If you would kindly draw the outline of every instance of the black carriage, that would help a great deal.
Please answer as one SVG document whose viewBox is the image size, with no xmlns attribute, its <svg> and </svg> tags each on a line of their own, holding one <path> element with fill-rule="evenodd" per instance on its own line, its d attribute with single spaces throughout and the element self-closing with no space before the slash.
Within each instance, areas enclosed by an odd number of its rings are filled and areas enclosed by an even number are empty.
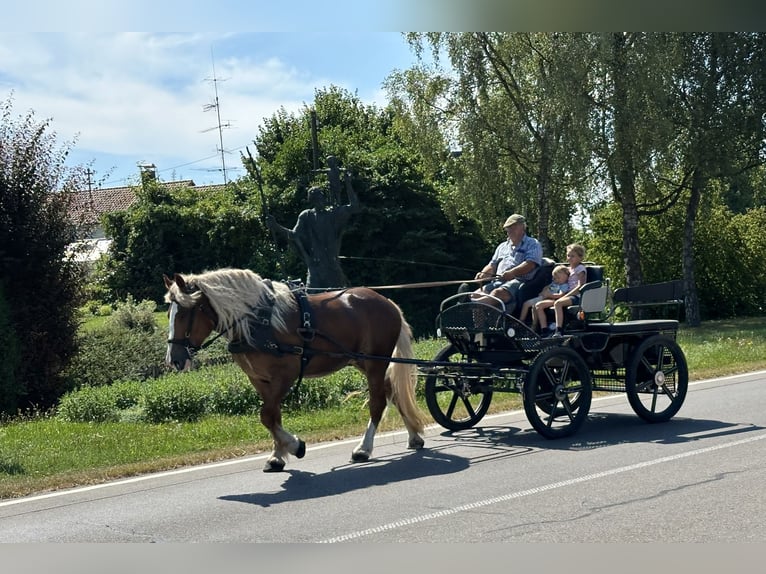
<svg viewBox="0 0 766 574">
<path fill-rule="evenodd" d="M 567 308 L 564 337 L 543 338 L 521 322 L 498 301 L 496 306 L 473 301 L 463 293 L 443 300 L 436 322 L 438 333 L 449 342 L 431 361 L 420 367 L 420 376 L 425 380 L 425 396 L 428 408 L 435 421 L 449 430 L 460 430 L 475 426 L 487 414 L 494 392 L 520 392 L 526 417 L 537 432 L 548 439 L 574 434 L 588 417 L 593 392 L 625 392 L 633 411 L 646 422 L 665 422 L 677 413 L 684 401 L 688 384 L 688 371 L 685 356 L 676 339 L 679 323 L 678 319 L 642 319 L 614 321 L 615 310 L 620 306 L 649 306 L 682 303 L 681 281 L 611 290 L 599 266 L 589 265 L 588 282 L 582 289 L 580 305 Z"/>
</svg>

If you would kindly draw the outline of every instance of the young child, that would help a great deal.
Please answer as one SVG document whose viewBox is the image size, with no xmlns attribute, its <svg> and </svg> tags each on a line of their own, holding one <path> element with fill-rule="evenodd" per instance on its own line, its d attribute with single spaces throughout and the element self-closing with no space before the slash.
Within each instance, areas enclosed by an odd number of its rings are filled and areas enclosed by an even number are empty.
<svg viewBox="0 0 766 574">
<path fill-rule="evenodd" d="M 551 325 L 552 336 L 561 338 L 564 318 L 564 309 L 569 306 L 579 304 L 580 298 L 579 291 L 586 281 L 586 269 L 582 262 L 585 257 L 585 248 L 579 244 L 569 244 L 567 248 L 566 256 L 569 266 L 568 288 L 566 293 L 549 304 L 545 301 L 541 301 L 534 306 L 542 332 L 548 327 L 544 309 L 553 306 L 555 316 L 555 326 Z"/>
<path fill-rule="evenodd" d="M 526 321 L 527 316 L 532 308 L 538 303 L 545 300 L 549 300 L 551 304 L 558 298 L 564 295 L 568 290 L 568 285 L 569 271 L 566 265 L 557 265 L 552 271 L 552 282 L 544 287 L 540 293 L 539 296 L 525 301 L 521 307 L 519 318 L 522 322 Z M 532 321 L 533 327 L 537 325 L 537 315 L 532 312 Z"/>
</svg>

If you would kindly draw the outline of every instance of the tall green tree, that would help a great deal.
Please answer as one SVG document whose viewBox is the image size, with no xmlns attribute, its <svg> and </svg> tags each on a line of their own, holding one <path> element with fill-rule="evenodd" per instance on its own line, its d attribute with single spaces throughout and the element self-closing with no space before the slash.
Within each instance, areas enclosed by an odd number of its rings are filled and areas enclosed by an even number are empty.
<svg viewBox="0 0 766 574">
<path fill-rule="evenodd" d="M 686 283 L 686 317 L 690 325 L 699 325 L 701 318 L 697 289 L 692 288 L 695 284 L 695 229 L 698 215 L 705 202 L 709 212 L 711 204 L 720 200 L 719 193 L 711 193 L 711 182 L 723 181 L 728 188 L 744 173 L 764 166 L 766 142 L 766 43 L 761 34 L 747 33 L 694 33 L 673 36 L 681 56 L 674 80 L 674 90 L 671 94 L 677 111 L 673 116 L 679 137 L 673 150 L 680 158 L 682 181 L 688 184 L 685 221 L 683 228 L 683 272 Z"/>
<path fill-rule="evenodd" d="M 517 211 L 527 215 L 547 254 L 551 255 L 571 240 L 575 206 L 582 200 L 589 171 L 588 130 L 588 52 L 593 47 L 580 35 L 566 34 L 488 33 L 414 33 L 407 36 L 417 54 L 424 54 L 428 45 L 437 59 L 449 59 L 450 72 L 432 71 L 428 82 L 422 83 L 429 70 L 424 67 L 393 75 L 389 82 L 401 109 L 414 115 L 412 134 L 426 147 L 444 144 L 432 136 L 433 126 L 441 126 L 444 140 L 451 141 L 461 150 L 453 176 L 454 189 L 448 191 L 447 201 L 458 202 L 480 222 L 486 233 L 494 235 L 508 212 Z"/>
<path fill-rule="evenodd" d="M 469 278 L 485 263 L 488 248 L 473 224 L 464 218 L 451 223 L 441 209 L 432 174 L 428 174 L 421 156 L 403 137 L 393 109 L 362 104 L 356 95 L 332 86 L 316 92 L 314 102 L 296 114 L 278 113 L 265 122 L 254 142 L 255 156 L 261 176 L 266 207 L 279 223 L 292 228 L 298 214 L 307 207 L 306 191 L 310 185 L 329 186 L 327 170 L 314 171 L 311 126 L 312 116 L 316 117 L 318 158 L 334 156 L 342 170 L 349 172 L 362 209 L 349 219 L 343 238 L 341 263 L 351 285 L 384 286 Z M 455 284 L 443 288 L 390 290 L 385 293 L 401 305 L 417 334 L 432 333 L 439 302 L 457 289 Z M 283 254 L 280 269 L 274 269 L 284 277 L 305 278 L 305 266 L 295 251 L 281 238 L 274 237 L 277 247 Z"/>
<path fill-rule="evenodd" d="M 625 283 L 630 286 L 644 283 L 639 236 L 639 219 L 643 216 L 655 216 L 665 212 L 678 200 L 679 188 L 665 189 L 658 183 L 674 165 L 671 145 L 676 135 L 669 120 L 670 108 L 669 88 L 676 65 L 673 59 L 678 52 L 667 49 L 672 40 L 669 35 L 645 33 L 590 34 L 590 39 L 598 49 L 592 68 L 594 75 L 592 98 L 594 102 L 593 131 L 596 135 L 593 161 L 602 167 L 595 183 L 607 190 L 611 199 L 620 206 L 622 215 L 622 249 Z"/>
<path fill-rule="evenodd" d="M 11 97 L 1 105 L 0 128 L 0 289 L 4 294 L 7 308 L 3 322 L 8 331 L 4 336 L 15 336 L 16 361 L 10 361 L 16 367 L 2 374 L 7 378 L 0 387 L 0 411 L 13 414 L 17 409 L 48 408 L 66 389 L 62 371 L 75 351 L 76 315 L 81 277 L 80 270 L 67 254 L 67 245 L 77 239 L 76 227 L 68 216 L 68 205 L 71 192 L 84 188 L 84 169 L 70 169 L 64 166 L 69 144 L 60 149 L 48 121 L 38 121 L 30 110 L 25 116 L 14 116 Z M 14 352 L 7 359 L 14 359 Z"/>
</svg>

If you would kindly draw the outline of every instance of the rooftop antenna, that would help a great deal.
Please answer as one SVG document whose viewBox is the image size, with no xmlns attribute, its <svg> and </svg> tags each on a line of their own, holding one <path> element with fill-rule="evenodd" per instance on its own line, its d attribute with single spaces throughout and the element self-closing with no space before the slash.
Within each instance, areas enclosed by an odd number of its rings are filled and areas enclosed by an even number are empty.
<svg viewBox="0 0 766 574">
<path fill-rule="evenodd" d="M 228 183 L 227 176 L 227 171 L 225 161 L 225 150 L 223 142 L 223 129 L 232 127 L 229 121 L 222 123 L 220 111 L 220 106 L 218 94 L 217 83 L 221 81 L 225 81 L 216 77 L 214 60 L 212 47 L 211 50 L 211 57 L 213 69 L 213 78 L 206 78 L 206 81 L 213 83 L 215 98 L 213 103 L 210 103 L 203 106 L 205 112 L 215 109 L 217 117 L 217 125 L 213 127 L 203 130 L 203 133 L 218 129 L 220 146 L 217 151 L 220 151 L 221 157 L 221 170 L 223 174 L 224 184 Z"/>
</svg>

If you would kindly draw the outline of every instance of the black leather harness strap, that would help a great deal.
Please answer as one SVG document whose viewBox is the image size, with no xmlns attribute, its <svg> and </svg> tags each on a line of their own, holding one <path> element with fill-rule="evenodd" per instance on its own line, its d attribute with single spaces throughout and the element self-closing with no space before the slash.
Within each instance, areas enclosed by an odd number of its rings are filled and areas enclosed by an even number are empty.
<svg viewBox="0 0 766 574">
<path fill-rule="evenodd" d="M 306 345 L 315 339 L 316 331 L 314 324 L 314 315 L 308 300 L 306 290 L 302 285 L 291 290 L 298 304 L 301 321 L 301 325 L 296 331 L 303 341 L 303 345 L 286 345 L 275 340 L 271 322 L 275 299 L 273 293 L 273 288 L 270 280 L 264 280 L 269 290 L 267 294 L 268 304 L 259 308 L 254 309 L 254 317 L 249 320 L 249 328 L 253 345 L 241 340 L 228 342 L 228 351 L 234 354 L 256 351 L 266 352 L 276 356 L 282 356 L 286 354 L 298 355 L 300 359 L 300 369 L 297 381 L 293 388 L 297 388 L 303 378 L 307 364 L 316 353 Z"/>
</svg>

